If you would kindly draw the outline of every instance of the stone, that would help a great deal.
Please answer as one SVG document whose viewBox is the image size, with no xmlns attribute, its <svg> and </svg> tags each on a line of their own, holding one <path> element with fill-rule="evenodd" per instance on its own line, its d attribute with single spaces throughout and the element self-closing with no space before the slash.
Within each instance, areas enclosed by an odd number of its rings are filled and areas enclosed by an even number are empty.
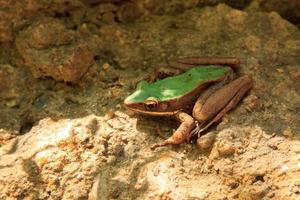
<svg viewBox="0 0 300 200">
<path fill-rule="evenodd" d="M 79 36 L 77 33 L 72 30 L 67 29 L 59 20 L 51 18 L 45 18 L 29 26 L 17 36 L 16 43 L 17 48 L 24 61 L 24 65 L 28 67 L 36 78 L 46 77 L 50 77 L 58 81 L 73 82 L 77 82 L 87 71 L 90 66 L 94 63 L 93 54 L 83 40 Z"/>
</svg>

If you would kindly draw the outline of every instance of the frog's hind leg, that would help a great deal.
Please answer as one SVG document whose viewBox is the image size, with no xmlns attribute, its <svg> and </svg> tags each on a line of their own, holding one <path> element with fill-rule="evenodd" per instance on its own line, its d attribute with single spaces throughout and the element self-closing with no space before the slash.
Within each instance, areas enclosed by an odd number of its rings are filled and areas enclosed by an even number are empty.
<svg viewBox="0 0 300 200">
<path fill-rule="evenodd" d="M 154 82 L 165 78 L 170 76 L 174 76 L 182 73 L 182 70 L 180 69 L 175 68 L 168 65 L 163 65 L 165 66 L 162 66 L 156 70 L 151 74 L 149 78 L 148 77 L 149 82 Z"/>
<path fill-rule="evenodd" d="M 231 82 L 235 77 L 235 73 L 231 73 L 226 76 L 225 76 L 223 80 L 210 86 L 210 87 L 200 94 L 200 95 L 196 101 L 193 108 L 192 113 L 193 118 L 196 119 L 195 126 L 196 124 L 196 127 L 190 134 L 187 141 L 190 141 L 191 138 L 198 133 L 197 130 L 201 129 L 201 127 L 205 126 L 207 120 L 205 119 L 209 116 L 206 114 L 206 118 L 203 117 L 203 112 L 202 110 L 203 106 L 208 99 L 215 93 L 227 84 Z"/>
<path fill-rule="evenodd" d="M 203 96 L 200 96 L 195 105 L 193 111 L 193 116 L 200 124 L 200 126 L 197 126 L 191 133 L 190 137 L 194 136 L 194 135 L 198 134 L 198 135 L 209 127 L 214 123 L 219 121 L 228 111 L 235 107 L 242 98 L 252 86 L 253 82 L 251 76 L 246 75 L 236 79 L 215 92 L 208 97 L 204 100 L 203 101 Z"/>
<path fill-rule="evenodd" d="M 223 57 L 205 56 L 196 56 L 194 57 L 188 57 L 180 59 L 179 59 L 175 62 L 185 65 L 194 65 L 192 66 L 199 65 L 228 65 L 234 67 L 240 64 L 240 60 L 238 58 L 234 57 Z"/>
<path fill-rule="evenodd" d="M 170 76 L 174 76 L 182 73 L 196 66 L 207 65 L 226 65 L 230 66 L 234 68 L 236 65 L 240 64 L 240 60 L 238 58 L 232 57 L 223 57 L 203 56 L 197 56 L 193 57 L 187 57 L 167 62 L 168 63 L 160 66 L 148 77 L 148 81 L 153 82 L 163 79 Z"/>
<path fill-rule="evenodd" d="M 187 57 L 168 62 L 167 66 L 172 67 L 170 68 L 178 69 L 182 71 L 185 71 L 191 68 L 196 66 L 207 65 L 226 65 L 230 66 L 234 68 L 238 65 L 240 64 L 240 60 L 238 58 L 234 57 L 223 57 L 205 56 L 196 56 L 192 57 Z"/>
</svg>

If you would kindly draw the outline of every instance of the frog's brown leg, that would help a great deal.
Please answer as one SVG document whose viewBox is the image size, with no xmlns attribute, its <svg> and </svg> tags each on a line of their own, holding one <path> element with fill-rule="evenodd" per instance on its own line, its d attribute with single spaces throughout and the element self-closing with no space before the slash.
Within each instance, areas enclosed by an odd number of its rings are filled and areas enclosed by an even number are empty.
<svg viewBox="0 0 300 200">
<path fill-rule="evenodd" d="M 230 66 L 234 68 L 239 64 L 240 64 L 240 60 L 238 58 L 232 57 L 223 57 L 203 56 L 196 56 L 194 57 L 188 57 L 180 59 L 174 61 L 168 62 L 168 66 L 172 68 L 177 69 L 183 71 L 185 71 L 191 68 L 196 66 L 207 65 L 226 65 Z"/>
<path fill-rule="evenodd" d="M 200 110 L 204 107 L 203 106 L 208 99 L 209 98 L 215 93 L 229 83 L 235 78 L 235 74 L 233 73 L 229 73 L 223 80 L 211 86 L 207 89 L 201 93 L 194 105 L 192 113 L 192 116 L 195 117 L 196 121 L 196 128 L 192 131 L 187 140 L 188 141 L 190 141 L 191 137 L 195 135 L 196 130 L 198 130 L 205 125 L 205 122 L 207 121 L 203 120 L 204 119 L 198 121 L 197 118 L 199 114 L 199 113 L 203 112 Z"/>
<path fill-rule="evenodd" d="M 158 80 L 160 80 L 169 76 L 172 76 L 177 75 L 193 67 L 201 65 L 228 65 L 232 67 L 237 66 L 240 62 L 239 58 L 232 57 L 222 57 L 202 56 L 198 56 L 194 57 L 188 57 L 168 62 L 167 64 L 159 66 L 157 70 L 153 71 L 155 72 L 147 79 L 151 82 L 154 82 Z"/>
<path fill-rule="evenodd" d="M 153 74 L 150 75 L 149 80 L 151 82 L 155 82 L 155 81 L 163 79 L 167 77 L 177 75 L 183 72 L 182 71 L 181 69 L 174 68 L 168 65 L 163 65 L 165 66 L 162 66 L 156 70 L 155 70 Z"/>
<path fill-rule="evenodd" d="M 199 134 L 205 130 L 214 123 L 221 119 L 226 113 L 237 105 L 237 104 L 252 86 L 253 82 L 251 76 L 246 75 L 236 79 L 223 87 L 212 94 L 205 100 L 202 100 L 203 96 L 201 95 L 195 104 L 193 111 L 193 116 L 201 125 L 192 131 L 190 137 L 195 134 Z M 206 125 L 203 127 L 204 123 Z"/>
<path fill-rule="evenodd" d="M 177 118 L 181 123 L 177 130 L 173 133 L 173 135 L 160 144 L 156 144 L 151 147 L 152 150 L 157 149 L 155 148 L 160 147 L 172 144 L 172 145 L 176 144 L 180 144 L 186 141 L 189 136 L 191 131 L 195 128 L 195 124 L 194 120 L 191 116 L 186 113 L 182 112 L 178 112 L 175 116 L 176 116 L 176 120 Z"/>
<path fill-rule="evenodd" d="M 182 64 L 195 66 L 196 65 L 224 65 L 235 66 L 239 64 L 240 64 L 240 60 L 238 58 L 234 57 L 222 57 L 204 56 L 196 56 L 194 57 L 188 57 L 177 60 L 178 63 L 182 63 Z"/>
</svg>

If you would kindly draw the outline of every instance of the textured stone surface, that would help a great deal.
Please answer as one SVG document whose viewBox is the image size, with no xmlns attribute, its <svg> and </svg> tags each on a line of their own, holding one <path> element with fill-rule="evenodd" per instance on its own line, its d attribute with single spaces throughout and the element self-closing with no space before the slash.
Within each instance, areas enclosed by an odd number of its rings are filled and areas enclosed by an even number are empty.
<svg viewBox="0 0 300 200">
<path fill-rule="evenodd" d="M 122 113 L 118 112 L 111 118 L 91 116 L 73 120 L 67 119 L 56 121 L 49 119 L 42 120 L 26 135 L 15 138 L 9 137 L 8 133 L 2 133 L 4 140 L 13 141 L 14 145 L 9 152 L 3 150 L 12 145 L 8 142 L 2 144 L 0 150 L 1 154 L 0 161 L 0 198 L 5 199 L 24 198 L 43 199 L 47 198 L 78 199 L 158 199 L 162 198 L 179 199 L 197 198 L 202 199 L 238 198 L 245 199 L 273 198 L 282 199 L 298 199 L 298 195 L 300 170 L 299 149 L 300 142 L 279 136 L 268 136 L 260 127 L 234 127 L 220 131 L 211 151 L 206 155 L 201 153 L 191 146 L 166 150 L 150 151 L 151 139 L 155 137 L 136 129 L 137 121 Z M 235 152 L 224 150 L 225 143 L 235 148 Z"/>
<path fill-rule="evenodd" d="M 20 33 L 16 40 L 16 45 L 19 52 L 24 60 L 24 65 L 30 68 L 31 71 L 35 77 L 51 77 L 56 80 L 60 80 L 72 82 L 78 81 L 86 72 L 93 63 L 93 55 L 84 42 L 75 31 L 69 30 L 59 21 L 55 19 L 47 18 L 37 22 Z"/>
<path fill-rule="evenodd" d="M 147 7 L 136 0 L 138 9 L 147 9 L 141 16 L 134 13 L 120 15 L 121 2 L 103 1 L 99 4 L 89 5 L 76 1 L 0 1 L 1 8 L 15 21 L 6 30 L 10 35 L 1 34 L 0 65 L 0 198 L 5 199 L 149 199 L 260 199 L 299 199 L 299 138 L 300 72 L 299 67 L 300 30 L 275 12 L 265 13 L 253 4 L 244 11 L 233 9 L 223 4 L 210 7 L 198 7 L 198 1 L 183 1 L 191 6 L 182 6 L 173 1 L 169 1 L 173 6 L 163 3 Z M 242 61 L 238 72 L 252 75 L 255 82 L 252 90 L 234 110 L 226 115 L 220 123 L 209 130 L 209 134 L 199 139 L 199 150 L 196 144 L 183 144 L 178 147 L 165 147 L 152 152 L 149 147 L 167 137 L 177 125 L 169 119 L 156 119 L 124 114 L 122 100 L 134 90 L 136 83 L 148 75 L 155 68 L 168 60 L 191 55 L 207 55 L 238 56 Z M 90 59 L 85 60 L 85 53 L 75 56 L 79 48 L 96 61 L 87 68 L 80 64 L 88 64 Z M 79 67 L 69 68 L 69 63 L 77 63 Z M 59 71 L 59 66 L 72 71 Z M 72 84 L 63 82 L 72 80 Z"/>
</svg>

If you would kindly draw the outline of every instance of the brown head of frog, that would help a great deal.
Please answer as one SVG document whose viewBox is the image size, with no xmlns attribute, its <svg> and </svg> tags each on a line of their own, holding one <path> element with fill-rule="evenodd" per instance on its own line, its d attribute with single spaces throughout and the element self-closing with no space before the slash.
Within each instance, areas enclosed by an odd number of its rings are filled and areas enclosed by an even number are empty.
<svg viewBox="0 0 300 200">
<path fill-rule="evenodd" d="M 240 62 L 239 59 L 231 57 L 190 57 L 177 60 L 177 61 L 168 63 L 167 65 L 158 69 L 151 78 L 149 82 L 145 81 L 141 81 L 137 86 L 136 91 L 125 99 L 124 103 L 127 108 L 135 112 L 147 115 L 175 117 L 181 123 L 173 135 L 161 143 L 153 146 L 152 149 L 167 145 L 181 144 L 190 139 L 193 135 L 198 135 L 209 127 L 214 123 L 219 121 L 228 111 L 235 107 L 238 103 L 252 86 L 253 82 L 251 76 L 245 75 L 236 78 L 234 70 Z M 187 111 L 186 108 L 192 108 Z"/>
</svg>

